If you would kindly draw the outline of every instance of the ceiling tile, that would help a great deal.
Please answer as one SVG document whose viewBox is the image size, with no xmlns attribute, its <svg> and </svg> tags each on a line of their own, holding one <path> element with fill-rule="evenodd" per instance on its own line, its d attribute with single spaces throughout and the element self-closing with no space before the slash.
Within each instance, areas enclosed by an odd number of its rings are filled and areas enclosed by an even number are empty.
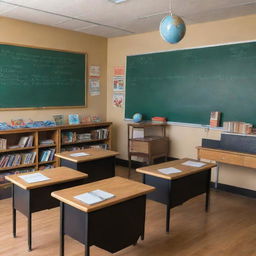
<svg viewBox="0 0 256 256">
<path fill-rule="evenodd" d="M 76 30 L 83 29 L 83 28 L 92 26 L 92 24 L 85 22 L 75 20 L 71 19 L 67 19 L 69 20 L 66 20 L 62 22 L 60 22 L 54 25 L 54 26 L 66 29 L 72 30 Z"/>
</svg>

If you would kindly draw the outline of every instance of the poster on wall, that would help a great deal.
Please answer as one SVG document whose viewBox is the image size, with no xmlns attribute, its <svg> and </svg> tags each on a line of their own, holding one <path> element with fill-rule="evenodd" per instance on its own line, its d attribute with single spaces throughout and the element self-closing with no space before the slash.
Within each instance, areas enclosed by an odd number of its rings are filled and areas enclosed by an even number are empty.
<svg viewBox="0 0 256 256">
<path fill-rule="evenodd" d="M 100 77 L 100 66 L 93 65 L 89 67 L 89 77 Z"/>
<path fill-rule="evenodd" d="M 123 108 L 124 102 L 124 94 L 122 93 L 113 93 L 113 95 L 112 102 L 114 107 Z"/>
<path fill-rule="evenodd" d="M 124 91 L 124 76 L 114 76 L 113 79 L 113 91 L 119 92 Z"/>
<path fill-rule="evenodd" d="M 90 78 L 89 81 L 89 92 L 90 96 L 96 96 L 100 95 L 100 79 L 98 78 Z"/>
<path fill-rule="evenodd" d="M 120 67 L 117 66 L 115 67 L 114 68 L 114 76 L 124 76 L 125 74 L 125 67 L 123 66 L 118 66 Z"/>
</svg>

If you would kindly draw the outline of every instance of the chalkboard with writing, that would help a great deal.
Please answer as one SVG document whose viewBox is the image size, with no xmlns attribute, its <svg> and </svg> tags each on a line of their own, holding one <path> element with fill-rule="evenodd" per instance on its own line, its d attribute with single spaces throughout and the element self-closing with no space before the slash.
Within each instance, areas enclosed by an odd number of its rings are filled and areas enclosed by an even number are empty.
<svg viewBox="0 0 256 256">
<path fill-rule="evenodd" d="M 81 53 L 68 52 L 53 50 L 49 50 L 2 44 L 0 46 L 0 108 L 23 108 L 46 107 L 85 106 L 86 92 L 86 55 Z"/>
<path fill-rule="evenodd" d="M 132 56 L 127 56 L 126 85 L 126 99 L 125 118 L 131 118 L 136 111 L 142 113 L 146 119 L 151 119 L 152 116 L 163 116 L 167 117 L 169 121 L 199 124 L 209 124 L 210 114 L 211 111 L 218 111 L 222 112 L 222 121 L 244 121 L 256 124 L 256 42 L 248 42 L 244 43 L 189 49 Z"/>
</svg>

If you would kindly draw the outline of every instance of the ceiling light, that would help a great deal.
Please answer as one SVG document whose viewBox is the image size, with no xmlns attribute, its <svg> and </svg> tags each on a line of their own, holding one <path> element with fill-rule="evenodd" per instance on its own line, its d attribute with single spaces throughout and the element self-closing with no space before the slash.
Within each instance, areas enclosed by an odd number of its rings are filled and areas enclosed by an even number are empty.
<svg viewBox="0 0 256 256">
<path fill-rule="evenodd" d="M 113 3 L 118 4 L 125 2 L 127 1 L 125 0 L 108 0 Z"/>
</svg>

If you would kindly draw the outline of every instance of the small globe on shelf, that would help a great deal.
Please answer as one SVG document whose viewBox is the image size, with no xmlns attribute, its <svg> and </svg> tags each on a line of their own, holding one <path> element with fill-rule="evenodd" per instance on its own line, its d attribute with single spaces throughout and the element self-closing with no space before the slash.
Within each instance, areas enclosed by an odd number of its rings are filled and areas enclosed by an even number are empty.
<svg viewBox="0 0 256 256">
<path fill-rule="evenodd" d="M 138 113 L 135 113 L 133 116 L 133 122 L 138 123 L 142 121 L 142 114 Z"/>
<path fill-rule="evenodd" d="M 166 42 L 174 44 L 179 42 L 180 41 L 181 41 L 184 36 L 186 31 L 186 27 L 184 22 L 180 17 L 173 15 L 167 15 L 167 16 L 163 18 L 160 24 L 159 31 L 160 29 L 160 34 L 161 36 Z"/>
</svg>

